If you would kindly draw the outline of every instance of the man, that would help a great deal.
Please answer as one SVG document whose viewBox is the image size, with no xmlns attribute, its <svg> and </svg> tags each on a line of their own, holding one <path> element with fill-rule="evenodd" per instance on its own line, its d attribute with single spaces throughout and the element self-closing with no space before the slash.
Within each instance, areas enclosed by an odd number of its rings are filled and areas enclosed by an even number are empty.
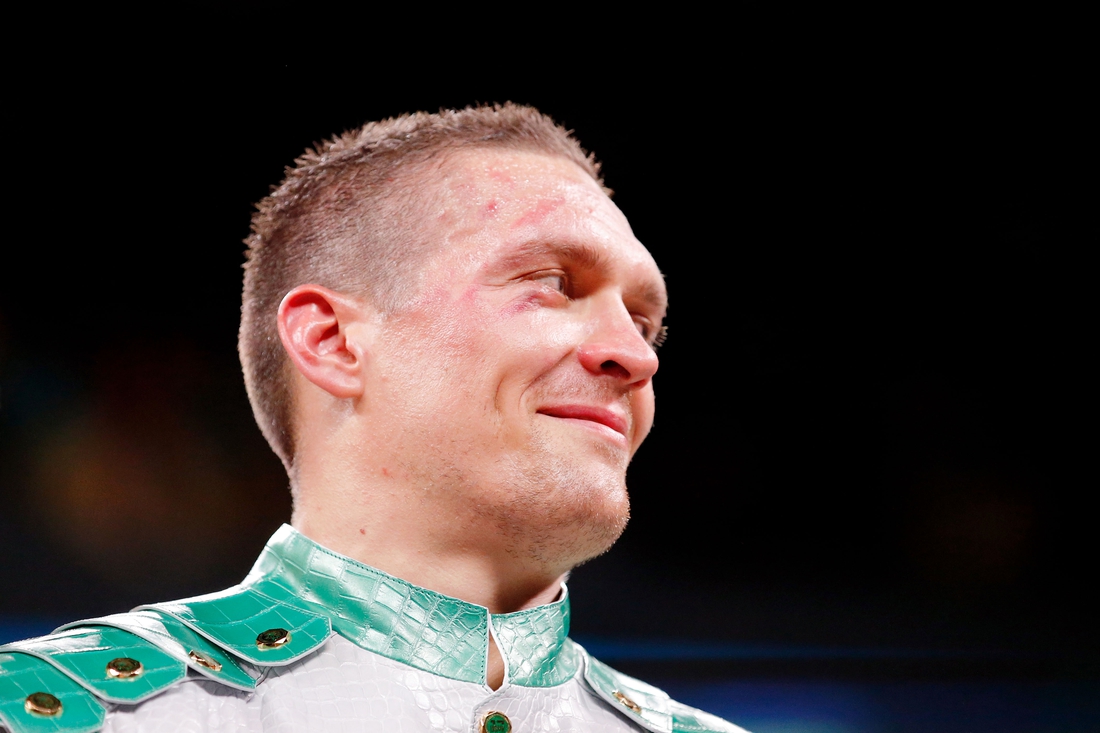
<svg viewBox="0 0 1100 733">
<path fill-rule="evenodd" d="M 666 292 L 660 271 L 603 188 L 597 166 L 570 135 L 532 108 L 509 105 L 394 118 L 339 137 L 300 158 L 280 187 L 259 205 L 249 243 L 239 344 L 246 385 L 260 428 L 287 468 L 294 499 L 292 524 L 277 531 L 245 581 L 227 591 L 71 624 L 50 636 L 0 648 L 0 719 L 10 730 L 221 731 L 737 731 L 731 724 L 669 700 L 663 692 L 612 670 L 568 639 L 569 605 L 564 580 L 570 569 L 610 548 L 629 519 L 626 466 L 650 429 Z"/>
</svg>

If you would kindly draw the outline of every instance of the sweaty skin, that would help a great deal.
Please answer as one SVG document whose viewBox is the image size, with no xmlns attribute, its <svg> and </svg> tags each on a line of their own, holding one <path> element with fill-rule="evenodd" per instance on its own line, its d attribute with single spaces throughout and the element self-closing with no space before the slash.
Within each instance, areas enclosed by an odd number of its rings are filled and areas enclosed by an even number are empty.
<svg viewBox="0 0 1100 733">
<path fill-rule="evenodd" d="M 663 278 L 647 249 L 635 238 L 624 216 L 588 175 L 570 161 L 533 153 L 479 149 L 450 155 L 431 178 L 438 193 L 427 216 L 440 248 L 419 274 L 413 297 L 397 311 L 383 316 L 363 300 L 310 284 L 292 290 L 279 310 L 280 334 L 294 365 L 298 504 L 293 525 L 316 542 L 416 584 L 484 606 L 494 613 L 512 612 L 555 600 L 563 577 L 572 567 L 610 548 L 630 517 L 625 480 L 627 464 L 650 430 L 654 413 L 653 376 L 659 364 L 653 346 L 667 305 Z M 489 681 L 496 688 L 504 677 L 499 655 L 491 646 Z"/>
</svg>

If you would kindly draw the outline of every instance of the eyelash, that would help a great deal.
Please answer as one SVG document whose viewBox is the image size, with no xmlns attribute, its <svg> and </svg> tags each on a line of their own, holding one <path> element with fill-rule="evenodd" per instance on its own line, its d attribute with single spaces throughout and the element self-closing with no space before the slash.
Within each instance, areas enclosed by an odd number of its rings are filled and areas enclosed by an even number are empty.
<svg viewBox="0 0 1100 733">
<path fill-rule="evenodd" d="M 553 279 L 560 280 L 561 284 L 560 289 L 556 288 L 551 288 L 568 297 L 567 293 L 569 288 L 569 283 L 567 278 L 564 274 L 552 273 L 545 273 L 536 278 L 537 281 L 543 281 Z"/>
</svg>

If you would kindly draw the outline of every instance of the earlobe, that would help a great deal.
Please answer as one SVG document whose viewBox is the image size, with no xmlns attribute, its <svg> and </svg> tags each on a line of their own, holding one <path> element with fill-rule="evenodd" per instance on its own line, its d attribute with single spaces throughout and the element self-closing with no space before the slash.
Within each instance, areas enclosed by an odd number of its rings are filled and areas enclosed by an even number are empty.
<svg viewBox="0 0 1100 733">
<path fill-rule="evenodd" d="M 294 288 L 284 297 L 278 312 L 278 330 L 283 346 L 296 369 L 310 382 L 335 397 L 342 399 L 359 397 L 365 388 L 363 368 L 367 355 L 362 326 L 368 320 L 364 305 L 358 300 L 317 285 L 308 284 Z"/>
</svg>

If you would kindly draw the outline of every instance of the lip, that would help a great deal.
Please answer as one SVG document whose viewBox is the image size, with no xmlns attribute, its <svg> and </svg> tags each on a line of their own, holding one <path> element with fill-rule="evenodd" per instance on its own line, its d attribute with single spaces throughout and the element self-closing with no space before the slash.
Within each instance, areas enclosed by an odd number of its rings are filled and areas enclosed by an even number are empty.
<svg viewBox="0 0 1100 733">
<path fill-rule="evenodd" d="M 537 412 L 550 417 L 585 421 L 606 427 L 615 432 L 624 439 L 628 439 L 629 422 L 625 415 L 613 410 L 601 407 L 584 405 L 558 405 L 540 408 Z"/>
</svg>

